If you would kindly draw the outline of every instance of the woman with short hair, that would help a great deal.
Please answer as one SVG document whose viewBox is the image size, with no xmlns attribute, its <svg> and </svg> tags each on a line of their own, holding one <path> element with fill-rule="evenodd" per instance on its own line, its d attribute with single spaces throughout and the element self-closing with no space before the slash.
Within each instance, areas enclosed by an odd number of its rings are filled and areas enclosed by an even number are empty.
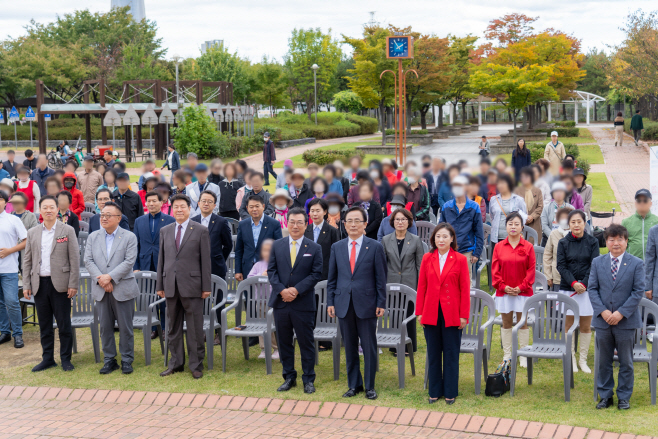
<svg viewBox="0 0 658 439">
<path fill-rule="evenodd" d="M 566 207 L 558 210 L 556 214 L 556 220 L 558 224 L 558 228 L 554 229 L 549 236 L 544 249 L 543 258 L 543 270 L 547 280 L 549 288 L 553 291 L 559 291 L 561 278 L 557 266 L 557 251 L 559 241 L 569 233 L 568 216 L 573 209 Z"/>
<path fill-rule="evenodd" d="M 491 244 L 492 248 L 499 242 L 504 240 L 507 236 L 506 218 L 512 213 L 517 212 L 522 212 L 522 217 L 527 217 L 526 205 L 524 199 L 513 193 L 514 185 L 511 176 L 504 174 L 499 174 L 497 184 L 498 194 L 492 197 L 489 203 L 489 209 L 491 220 Z"/>
</svg>

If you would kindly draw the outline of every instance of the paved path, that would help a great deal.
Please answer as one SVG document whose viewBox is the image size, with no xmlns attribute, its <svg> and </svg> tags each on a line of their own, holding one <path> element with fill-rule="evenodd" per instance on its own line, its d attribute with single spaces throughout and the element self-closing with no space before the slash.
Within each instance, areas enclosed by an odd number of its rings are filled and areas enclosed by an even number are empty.
<svg viewBox="0 0 658 439">
<path fill-rule="evenodd" d="M 652 439 L 647 436 L 622 435 L 579 427 L 479 416 L 459 415 L 432 410 L 402 409 L 343 403 L 325 403 L 304 401 L 194 394 L 47 388 L 3 386 L 0 390 L 0 438 L 70 437 L 101 438 L 181 438 L 185 437 L 240 438 L 319 438 L 328 439 L 350 437 L 391 438 L 439 437 L 447 439 L 495 439 L 500 437 L 578 439 Z"/>
</svg>

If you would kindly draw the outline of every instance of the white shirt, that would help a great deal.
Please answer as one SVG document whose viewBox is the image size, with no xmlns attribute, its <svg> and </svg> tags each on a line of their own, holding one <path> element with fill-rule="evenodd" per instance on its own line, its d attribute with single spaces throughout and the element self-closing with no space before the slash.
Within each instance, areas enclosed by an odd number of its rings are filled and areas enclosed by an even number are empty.
<svg viewBox="0 0 658 439">
<path fill-rule="evenodd" d="M 445 264 L 447 260 L 448 254 L 449 256 L 450 251 L 448 251 L 443 255 L 441 255 L 439 251 L 438 255 L 439 253 L 440 270 L 442 274 L 443 270 Z"/>
<path fill-rule="evenodd" d="M 210 221 L 211 215 L 212 217 L 212 212 L 206 217 L 204 217 L 202 213 L 201 216 L 201 224 L 207 228 L 209 228 Z M 182 238 L 181 236 L 181 240 L 182 242 Z"/>
<path fill-rule="evenodd" d="M 176 241 L 176 237 L 178 233 L 179 227 L 179 225 L 183 226 L 181 230 L 180 237 L 180 243 L 182 244 L 184 236 L 186 229 L 188 226 L 190 220 L 189 217 L 186 221 L 181 224 L 177 222 L 175 224 L 174 240 Z"/>
<path fill-rule="evenodd" d="M 355 240 L 352 240 L 352 239 L 348 237 L 348 259 L 351 255 L 352 247 L 353 246 L 352 242 L 356 242 L 356 254 L 355 263 L 358 259 L 360 249 L 362 245 L 363 240 L 363 236 L 361 236 Z"/>
<path fill-rule="evenodd" d="M 4 211 L 0 215 L 0 248 L 11 248 L 27 238 L 27 231 L 21 220 L 17 216 L 9 214 Z M 18 264 L 18 258 L 19 252 L 15 252 L 10 255 L 0 259 L 0 274 L 13 274 L 18 273 L 19 269 Z"/>
<path fill-rule="evenodd" d="M 167 158 L 169 168 L 171 169 L 173 160 L 173 151 L 169 153 L 168 160 Z"/>
<path fill-rule="evenodd" d="M 42 225 L 41 250 L 41 261 L 39 275 L 44 277 L 51 275 L 51 262 L 50 258 L 54 236 L 55 234 L 56 222 L 49 231 L 44 222 Z"/>
</svg>

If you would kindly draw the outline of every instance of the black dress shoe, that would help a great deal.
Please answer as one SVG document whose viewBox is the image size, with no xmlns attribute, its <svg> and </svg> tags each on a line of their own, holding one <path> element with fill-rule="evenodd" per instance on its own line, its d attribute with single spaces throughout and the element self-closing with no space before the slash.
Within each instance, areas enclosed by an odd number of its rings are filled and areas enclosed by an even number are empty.
<svg viewBox="0 0 658 439">
<path fill-rule="evenodd" d="M 440 399 L 438 398 L 434 399 L 430 398 L 428 398 L 428 404 L 433 404 L 438 403 L 436 402 Z"/>
<path fill-rule="evenodd" d="M 57 366 L 57 363 L 53 360 L 43 360 L 42 362 L 32 368 L 32 372 L 40 372 Z"/>
<path fill-rule="evenodd" d="M 449 405 L 453 405 L 455 403 L 456 399 L 457 398 L 452 398 L 454 399 L 445 399 L 446 404 Z"/>
<path fill-rule="evenodd" d="M 364 390 L 363 386 L 360 386 L 354 389 L 347 389 L 349 390 L 345 393 L 343 395 L 344 398 L 348 398 L 356 396 L 359 393 L 363 392 Z"/>
<path fill-rule="evenodd" d="M 624 400 L 620 399 L 619 401 L 618 399 L 618 409 L 621 410 L 626 410 L 630 409 L 630 404 L 628 400 Z"/>
<path fill-rule="evenodd" d="M 1 334 L 0 337 L 0 344 L 6 343 L 7 342 L 11 340 L 11 336 L 8 334 Z"/>
<path fill-rule="evenodd" d="M 596 409 L 606 409 L 613 405 L 614 401 L 613 402 L 613 398 L 609 398 L 605 399 L 601 399 L 597 405 L 596 404 Z"/>
<path fill-rule="evenodd" d="M 17 335 L 15 336 L 14 337 L 14 347 L 17 348 L 23 348 L 24 346 L 24 342 L 21 335 Z"/>
<path fill-rule="evenodd" d="M 184 366 L 182 366 L 172 369 L 168 369 L 160 373 L 160 376 L 163 377 L 169 376 L 175 373 L 183 372 L 184 370 Z"/>
<path fill-rule="evenodd" d="M 193 379 L 199 379 L 203 377 L 203 372 L 201 371 L 196 371 L 192 372 Z"/>
<path fill-rule="evenodd" d="M 296 380 L 292 379 L 286 379 L 284 383 L 276 390 L 280 392 L 286 391 L 289 391 L 292 387 L 296 387 Z"/>
<path fill-rule="evenodd" d="M 72 371 L 75 369 L 73 365 L 70 361 L 62 361 L 62 368 L 64 372 Z"/>
<path fill-rule="evenodd" d="M 115 359 L 112 359 L 104 364 L 103 368 L 101 369 L 99 373 L 102 374 L 109 374 L 116 370 L 118 370 L 120 367 Z"/>
<path fill-rule="evenodd" d="M 130 374 L 133 372 L 133 368 L 131 363 L 121 361 L 121 369 L 123 374 Z"/>
<path fill-rule="evenodd" d="M 311 394 L 315 392 L 315 388 L 313 383 L 307 383 L 305 384 L 304 385 L 304 393 Z"/>
<path fill-rule="evenodd" d="M 372 400 L 376 400 L 378 396 L 375 390 L 373 389 L 369 389 L 371 390 L 366 390 L 365 395 L 367 399 Z"/>
<path fill-rule="evenodd" d="M 157 331 L 152 331 L 150 336 L 151 340 L 153 340 L 157 338 L 158 338 L 158 335 Z"/>
</svg>

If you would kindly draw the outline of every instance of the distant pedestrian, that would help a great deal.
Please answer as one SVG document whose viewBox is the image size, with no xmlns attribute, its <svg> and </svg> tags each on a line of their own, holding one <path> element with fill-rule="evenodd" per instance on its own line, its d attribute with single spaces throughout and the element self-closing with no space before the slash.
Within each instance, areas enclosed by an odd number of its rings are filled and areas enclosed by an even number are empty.
<svg viewBox="0 0 658 439">
<path fill-rule="evenodd" d="M 636 114 L 632 117 L 630 125 L 631 130 L 633 131 L 634 141 L 637 147 L 639 141 L 641 137 L 642 131 L 644 128 L 643 123 L 643 119 L 640 113 L 640 109 L 636 110 Z"/>
<path fill-rule="evenodd" d="M 277 176 L 273 169 L 273 164 L 276 160 L 276 156 L 275 149 L 273 142 L 271 141 L 269 132 L 265 132 L 264 135 L 263 158 L 264 163 L 264 167 L 265 185 L 269 187 L 269 177 L 270 173 L 276 180 Z"/>
<path fill-rule="evenodd" d="M 614 120 L 615 136 L 615 146 L 623 146 L 624 123 L 624 119 L 620 110 Z"/>
</svg>

